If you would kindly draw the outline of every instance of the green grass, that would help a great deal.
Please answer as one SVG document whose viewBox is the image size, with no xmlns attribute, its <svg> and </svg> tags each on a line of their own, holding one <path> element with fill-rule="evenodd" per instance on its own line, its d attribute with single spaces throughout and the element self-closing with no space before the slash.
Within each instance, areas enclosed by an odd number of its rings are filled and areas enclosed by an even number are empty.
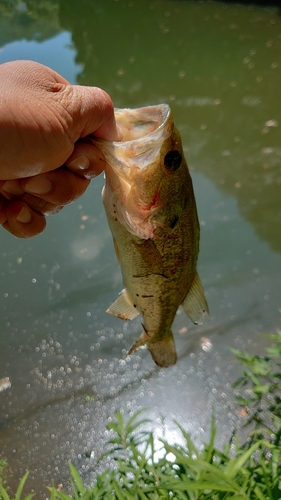
<svg viewBox="0 0 281 500">
<path fill-rule="evenodd" d="M 228 444 L 221 450 L 215 446 L 216 429 L 215 418 L 212 418 L 209 442 L 199 449 L 185 430 L 177 423 L 182 436 L 181 444 L 170 445 L 165 439 L 160 440 L 163 453 L 159 459 L 159 437 L 156 442 L 153 432 L 142 431 L 148 421 L 141 418 L 142 412 L 138 412 L 125 422 L 120 412 L 116 414 L 116 420 L 107 426 L 112 436 L 108 443 L 108 451 L 104 454 L 110 456 L 114 459 L 116 466 L 115 470 L 107 470 L 97 477 L 95 484 L 90 490 L 85 487 L 76 469 L 70 464 L 72 491 L 71 495 L 49 487 L 50 500 L 79 500 L 156 500 L 160 499 L 219 500 L 281 500 L 281 330 L 270 337 L 272 344 L 266 351 L 264 356 L 252 356 L 247 352 L 234 351 L 235 356 L 244 368 L 243 374 L 234 384 L 237 401 L 248 415 L 245 425 L 250 426 L 251 430 L 245 443 L 240 444 L 237 434 L 232 435 Z M 2 469 L 0 461 L 0 500 L 20 500 L 28 474 L 22 478 L 15 496 L 11 498 L 4 480 L 6 463 Z M 33 495 L 29 494 L 23 500 L 29 500 Z"/>
<path fill-rule="evenodd" d="M 0 485 L 4 486 L 7 482 L 7 474 L 8 462 L 4 459 L 0 459 Z"/>
</svg>

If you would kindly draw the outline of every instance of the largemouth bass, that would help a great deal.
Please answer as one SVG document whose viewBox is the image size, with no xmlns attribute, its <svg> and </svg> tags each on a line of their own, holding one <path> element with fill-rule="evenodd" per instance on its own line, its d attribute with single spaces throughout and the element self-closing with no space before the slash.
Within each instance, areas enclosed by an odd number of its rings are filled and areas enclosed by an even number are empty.
<svg viewBox="0 0 281 500">
<path fill-rule="evenodd" d="M 112 142 L 95 139 L 107 162 L 105 173 L 106 182 L 102 194 L 103 201 L 108 221 L 113 237 L 116 254 L 123 276 L 124 289 L 113 304 L 108 308 L 107 312 L 125 320 L 132 319 L 140 313 L 143 317 L 143 331 L 127 353 L 130 354 L 141 346 L 146 345 L 157 365 L 165 367 L 176 364 L 177 356 L 171 326 L 180 304 L 194 323 L 201 323 L 204 315 L 208 308 L 201 283 L 196 270 L 196 265 L 199 248 L 199 225 L 191 177 L 184 157 L 179 133 L 175 127 L 169 106 L 163 104 L 136 109 L 115 109 L 116 121 L 123 134 L 122 142 Z"/>
</svg>

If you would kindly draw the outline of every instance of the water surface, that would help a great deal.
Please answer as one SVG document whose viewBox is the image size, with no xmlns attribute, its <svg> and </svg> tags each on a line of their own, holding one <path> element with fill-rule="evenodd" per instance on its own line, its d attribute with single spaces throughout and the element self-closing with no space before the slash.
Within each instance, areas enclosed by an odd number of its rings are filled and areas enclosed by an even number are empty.
<svg viewBox="0 0 281 500">
<path fill-rule="evenodd" d="M 137 409 L 148 408 L 148 415 L 154 419 L 156 432 L 161 434 L 163 426 L 169 440 L 179 439 L 172 419 L 177 419 L 199 442 L 208 438 L 211 409 L 215 405 L 218 424 L 218 444 L 227 440 L 239 414 L 230 386 L 240 371 L 228 347 L 261 352 L 264 341 L 258 332 L 274 331 L 280 323 L 281 261 L 281 147 L 280 143 L 281 19 L 276 8 L 206 2 L 98 0 L 22 1 L 9 4 L 0 0 L 0 62 L 16 59 L 33 59 L 52 67 L 73 83 L 101 86 L 110 93 L 117 107 L 131 107 L 166 102 L 171 105 L 183 142 L 194 185 L 201 228 L 201 247 L 198 268 L 210 307 L 210 318 L 200 327 L 194 327 L 181 309 L 173 325 L 179 358 L 177 365 L 169 369 L 158 369 L 145 349 L 124 360 L 124 355 L 141 330 L 140 319 L 127 323 L 104 313 L 123 286 L 100 197 L 103 181 L 102 176 L 95 180 L 80 200 L 49 220 L 44 234 L 27 241 L 19 240 L 2 230 L 0 256 L 0 378 L 9 376 L 12 388 L 0 394 L 0 455 L 8 459 L 16 483 L 26 469 L 30 470 L 29 486 L 47 498 L 45 487 L 52 482 L 67 484 L 68 462 L 72 460 L 89 485 L 99 467 L 96 462 L 107 438 L 105 426 L 119 408 L 128 416 Z"/>
</svg>

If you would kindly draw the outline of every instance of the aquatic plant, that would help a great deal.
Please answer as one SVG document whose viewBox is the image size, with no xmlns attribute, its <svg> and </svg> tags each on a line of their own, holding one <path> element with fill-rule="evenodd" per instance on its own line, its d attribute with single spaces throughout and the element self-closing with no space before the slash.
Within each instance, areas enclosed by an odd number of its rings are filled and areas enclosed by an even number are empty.
<svg viewBox="0 0 281 500">
<path fill-rule="evenodd" d="M 22 492 L 27 479 L 29 474 L 27 471 L 21 479 L 14 497 L 10 497 L 8 493 L 8 488 L 6 488 L 0 483 L 0 500 L 20 500 L 21 498 Z M 25 496 L 23 500 L 29 500 L 35 496 L 35 494 L 33 493 L 29 493 L 29 494 Z"/>
<path fill-rule="evenodd" d="M 3 459 L 0 459 L 0 485 L 5 485 L 7 482 L 7 472 L 8 464 L 7 460 Z"/>
<path fill-rule="evenodd" d="M 264 356 L 251 355 L 247 352 L 243 352 L 236 350 L 232 350 L 237 360 L 246 367 L 242 375 L 233 385 L 234 388 L 240 387 L 244 393 L 236 393 L 236 398 L 239 404 L 246 410 L 248 417 L 245 425 L 254 424 L 254 435 L 261 437 L 267 436 L 267 439 L 277 445 L 280 443 L 281 435 L 281 330 L 279 330 L 274 334 L 265 336 L 271 341 L 271 345 L 267 348 Z"/>
<path fill-rule="evenodd" d="M 281 500 L 281 420 L 280 415 L 281 393 L 281 330 L 274 335 L 269 336 L 272 342 L 264 356 L 252 356 L 246 352 L 234 351 L 236 357 L 245 367 L 242 375 L 234 384 L 237 400 L 247 415 L 246 424 L 251 430 L 245 443 L 240 444 L 237 432 L 232 435 L 227 445 L 221 450 L 215 446 L 216 427 L 214 415 L 212 418 L 209 442 L 199 449 L 184 428 L 177 424 L 182 436 L 182 444 L 169 444 L 164 438 L 156 441 L 154 433 L 143 430 L 148 421 L 141 418 L 141 412 L 137 412 L 127 422 L 119 412 L 115 421 L 109 423 L 107 427 L 111 434 L 111 438 L 108 443 L 108 451 L 102 456 L 109 455 L 115 461 L 116 467 L 112 470 L 107 470 L 98 476 L 93 487 L 87 489 L 74 466 L 70 465 L 72 491 L 71 495 L 50 487 L 50 500 L 158 500 L 162 499 L 209 500 Z M 13 500 L 19 500 L 28 474 L 24 475 Z M 12 500 L 5 489 L 0 480 L 0 500 Z M 29 500 L 33 495 L 29 494 L 22 500 Z M 159 459 L 159 440 L 162 454 Z M 242 392 L 237 393 L 238 386 Z"/>
<path fill-rule="evenodd" d="M 171 499 L 210 500 L 231 499 L 240 500 L 244 499 L 275 500 L 280 499 L 281 491 L 281 451 L 278 445 L 256 438 L 254 433 L 247 445 L 240 445 L 238 438 L 233 436 L 222 452 L 214 446 L 216 431 L 214 417 L 212 421 L 210 440 L 200 451 L 185 430 L 179 426 L 184 440 L 183 444 L 170 445 L 165 439 L 161 440 L 163 455 L 160 459 L 153 432 L 144 433 L 141 429 L 144 421 L 137 419 L 139 415 L 135 415 L 126 423 L 119 412 L 115 422 L 109 423 L 108 428 L 115 433 L 109 443 L 111 447 L 108 452 L 116 462 L 118 471 L 107 471 L 97 478 L 96 485 L 90 490 L 86 490 L 76 469 L 71 465 L 73 498 L 51 488 L 51 500 L 59 499 L 66 500 L 82 498 L 85 500 L 120 499 L 150 500 Z"/>
</svg>

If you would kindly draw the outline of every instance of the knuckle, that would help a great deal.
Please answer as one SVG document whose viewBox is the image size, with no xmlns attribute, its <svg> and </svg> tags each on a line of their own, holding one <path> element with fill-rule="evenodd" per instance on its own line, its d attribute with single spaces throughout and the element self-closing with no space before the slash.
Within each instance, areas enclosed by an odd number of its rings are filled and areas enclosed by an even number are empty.
<svg viewBox="0 0 281 500">
<path fill-rule="evenodd" d="M 22 196 L 21 200 L 25 203 L 33 210 L 43 215 L 49 215 L 55 213 L 56 213 L 62 208 L 61 204 L 56 205 L 56 204 L 49 202 L 43 199 L 29 194 L 26 194 Z"/>
</svg>

